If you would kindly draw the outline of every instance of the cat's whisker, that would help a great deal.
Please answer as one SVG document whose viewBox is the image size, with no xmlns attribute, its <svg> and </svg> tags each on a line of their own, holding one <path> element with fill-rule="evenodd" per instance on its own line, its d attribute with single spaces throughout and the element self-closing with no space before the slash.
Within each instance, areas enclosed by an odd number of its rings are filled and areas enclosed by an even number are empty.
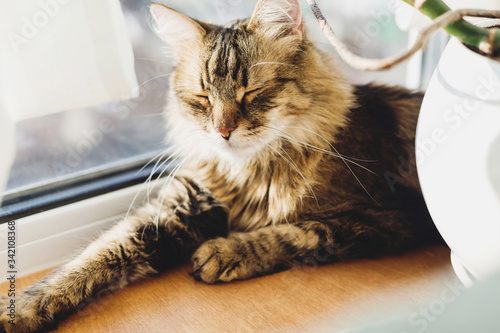
<svg viewBox="0 0 500 333">
<path fill-rule="evenodd" d="M 285 138 L 280 138 L 284 141 L 286 141 L 292 143 L 297 142 L 303 146 L 304 148 L 308 148 L 312 150 L 316 151 L 335 157 L 342 159 L 367 171 L 373 174 L 378 176 L 379 175 L 370 169 L 358 163 L 351 160 L 344 155 L 340 154 L 336 154 L 330 151 L 325 150 L 315 146 L 300 141 L 293 138 L 289 139 Z"/>
<path fill-rule="evenodd" d="M 264 142 L 263 142 L 265 145 L 274 151 L 279 155 L 297 172 L 303 179 L 309 191 L 313 196 L 318 206 L 319 206 L 319 202 L 315 193 L 310 183 L 309 182 L 300 170 L 296 164 L 293 160 L 289 160 L 282 154 L 277 150 L 271 146 L 271 145 Z M 286 153 L 283 149 L 282 150 Z"/>
<path fill-rule="evenodd" d="M 286 224 L 287 222 L 287 224 L 289 228 L 291 226 L 288 220 L 287 216 L 284 217 Z"/>
<path fill-rule="evenodd" d="M 307 143 L 294 138 L 290 136 L 286 138 L 281 137 L 281 139 L 288 142 L 293 143 L 298 143 L 305 148 L 307 148 L 335 157 L 340 158 L 344 158 L 349 162 L 364 169 L 369 172 L 376 175 L 376 173 L 364 166 L 353 161 L 348 157 L 346 155 L 338 154 L 332 152 Z M 360 160 L 363 161 L 367 162 L 367 160 Z"/>
<path fill-rule="evenodd" d="M 168 88 L 164 90 L 157 95 L 161 95 L 160 96 L 165 94 L 168 93 L 169 89 L 170 88 Z"/>
<path fill-rule="evenodd" d="M 148 189 L 146 196 L 148 202 L 150 202 L 150 194 L 154 186 L 151 186 L 151 183 L 153 175 L 166 163 L 171 160 L 171 157 L 168 158 L 159 165 L 160 161 L 164 158 L 166 154 L 172 151 L 178 145 L 174 145 L 174 146 L 169 147 L 162 156 L 156 163 L 151 172 L 145 183 L 149 184 Z M 177 158 L 176 156 L 164 169 L 157 178 L 156 177 L 155 184 L 160 179 L 165 171 Z"/>
<path fill-rule="evenodd" d="M 155 179 L 154 184 L 149 186 L 148 189 L 146 196 L 148 201 L 149 203 L 150 201 L 150 197 L 151 193 L 155 187 L 156 183 L 161 179 L 163 175 L 169 168 L 178 158 L 178 156 L 175 156 L 170 162 L 161 172 L 157 178 Z M 170 160 L 168 159 L 167 159 L 160 165 L 158 169 L 162 167 L 164 163 L 165 163 Z M 150 182 L 151 184 L 151 180 L 150 178 Z"/>
<path fill-rule="evenodd" d="M 163 184 L 159 193 L 161 193 L 159 199 L 160 199 L 160 203 L 158 211 L 158 213 L 155 217 L 153 221 L 157 226 L 161 212 L 161 209 L 163 205 L 164 201 L 166 197 L 166 193 L 170 187 L 171 184 L 175 178 L 175 176 L 180 168 L 185 159 L 184 159 L 180 164 L 175 167 L 174 168 L 168 177 L 165 179 Z"/>
<path fill-rule="evenodd" d="M 166 149 L 159 152 L 159 153 L 152 158 L 143 166 L 139 169 L 137 173 L 141 172 L 142 171 L 147 167 L 154 161 L 158 159 L 159 160 L 160 160 L 165 156 L 168 151 L 168 149 Z M 156 164 L 155 165 L 156 167 Z"/>
<path fill-rule="evenodd" d="M 171 73 L 167 73 L 169 74 L 164 74 L 158 75 L 147 80 L 138 85 L 138 89 L 139 88 L 151 81 L 162 77 L 167 77 L 171 75 Z"/>
<path fill-rule="evenodd" d="M 279 132 L 286 136 L 286 138 L 281 137 L 282 140 L 287 141 L 293 143 L 298 143 L 304 147 L 332 156 L 339 158 L 343 158 L 347 161 L 373 174 L 378 176 L 375 172 L 364 166 L 351 160 L 352 159 L 364 162 L 378 162 L 374 160 L 366 160 L 354 158 L 341 154 L 336 154 L 332 152 L 302 141 L 297 139 L 282 131 L 278 129 L 269 126 L 265 126 L 265 127 Z"/>
<path fill-rule="evenodd" d="M 374 163 L 379 162 L 379 160 L 369 159 L 371 160 L 358 158 L 343 154 L 341 154 L 339 155 L 347 159 L 357 161 L 369 163 Z"/>
<path fill-rule="evenodd" d="M 177 145 L 173 145 L 162 151 L 145 164 L 138 172 L 138 173 L 142 171 L 143 170 L 155 160 L 158 159 L 158 160 L 150 173 L 150 174 L 146 180 L 142 183 L 139 189 L 135 195 L 128 209 L 126 215 L 127 219 L 138 197 L 143 190 L 146 185 L 151 181 L 151 179 L 156 171 L 155 169 L 160 161 L 165 157 L 167 153 Z M 148 199 L 149 201 L 149 196 Z"/>
<path fill-rule="evenodd" d="M 156 227 L 157 234 L 158 236 L 159 221 L 162 210 L 163 205 L 166 198 L 166 194 L 168 191 L 170 187 L 178 172 L 184 163 L 190 158 L 192 154 L 188 154 L 179 164 L 179 165 L 175 167 L 171 174 L 169 175 L 170 181 L 169 179 L 168 186 L 166 180 L 160 192 L 161 193 L 160 202 L 157 215 L 156 216 L 153 220 L 153 224 L 154 223 Z M 166 189 L 165 185 L 167 185 Z"/>
<path fill-rule="evenodd" d="M 169 66 L 173 66 L 172 64 L 167 62 L 161 61 L 157 59 L 151 58 L 140 57 L 136 58 L 138 60 L 142 60 L 153 61 L 164 64 Z"/>
<path fill-rule="evenodd" d="M 143 170 L 155 160 L 157 159 L 161 160 L 168 152 L 172 150 L 176 147 L 180 145 L 178 144 L 174 144 L 176 145 L 170 145 L 164 150 L 163 150 L 154 157 L 147 162 L 138 172 L 140 172 Z M 156 167 L 156 164 L 155 165 Z"/>
<path fill-rule="evenodd" d="M 164 183 L 161 188 L 160 193 L 162 193 L 160 198 L 160 204 L 157 213 L 153 219 L 152 223 L 155 224 L 157 237 L 158 237 L 159 233 L 159 222 L 162 209 L 165 198 L 165 194 L 164 196 L 165 191 L 167 191 L 171 183 L 175 177 L 174 172 L 176 173 L 177 171 L 180 167 L 180 165 L 176 167 L 175 167 L 171 174 L 166 178 Z M 167 185 L 167 180 L 169 185 L 168 185 L 166 189 L 165 188 L 166 183 Z M 144 232 L 145 228 L 143 231 L 143 235 L 145 233 Z"/>
<path fill-rule="evenodd" d="M 287 128 L 291 128 L 300 129 L 311 133 L 316 135 L 325 141 L 339 156 L 343 161 L 346 166 L 350 171 L 356 180 L 365 192 L 377 205 L 381 206 L 373 197 L 368 191 L 364 185 L 361 182 L 357 176 L 347 162 L 347 161 L 329 141 L 325 138 L 319 134 L 309 129 L 301 127 L 291 126 L 286 126 Z"/>
<path fill-rule="evenodd" d="M 299 140 L 295 138 L 283 131 L 273 127 L 269 126 L 262 126 L 264 127 L 278 132 L 281 134 L 287 136 L 285 137 L 291 141 L 288 142 L 294 143 L 298 143 L 301 145 L 312 148 L 314 149 L 325 153 L 336 157 L 340 157 L 340 155 L 313 145 L 309 143 Z M 285 139 L 282 136 L 281 139 Z"/>
<path fill-rule="evenodd" d="M 160 52 L 167 58 L 171 58 L 173 63 L 176 61 L 175 57 L 174 52 L 171 46 L 163 46 L 165 47 L 160 47 Z"/>
<path fill-rule="evenodd" d="M 154 225 L 155 224 L 156 228 L 157 236 L 159 231 L 158 229 L 159 225 L 159 218 L 161 214 L 161 208 L 163 204 L 165 197 L 164 193 L 164 189 L 166 192 L 181 165 L 185 160 L 173 169 L 171 175 L 165 179 L 165 183 L 162 186 L 160 193 L 162 193 L 161 202 L 160 206 L 158 210 L 158 213 L 153 220 Z M 173 162 L 174 162 L 178 159 L 177 155 L 164 169 L 160 174 L 155 180 L 155 185 L 161 178 L 163 174 Z M 150 194 L 154 185 L 148 188 L 147 199 L 149 203 L 150 200 Z M 147 227 L 147 225 L 144 226 L 141 236 L 141 240 L 143 239 L 144 233 Z M 170 178 L 169 186 L 165 190 L 165 186 L 169 178 Z M 161 168 L 163 164 L 170 160 L 166 159 L 158 168 Z M 149 178 L 149 182 L 151 182 L 151 176 Z M 151 175 L 153 174 L 155 172 L 152 172 Z"/>
<path fill-rule="evenodd" d="M 314 106 L 325 106 L 329 108 L 334 107 L 352 107 L 352 105 L 351 103 L 341 104 L 331 103 L 316 101 L 313 102 Z"/>
<path fill-rule="evenodd" d="M 140 118 L 153 117 L 164 116 L 164 112 L 160 112 L 160 113 L 149 114 L 145 115 L 141 115 L 130 117 L 131 118 L 135 119 Z"/>
</svg>

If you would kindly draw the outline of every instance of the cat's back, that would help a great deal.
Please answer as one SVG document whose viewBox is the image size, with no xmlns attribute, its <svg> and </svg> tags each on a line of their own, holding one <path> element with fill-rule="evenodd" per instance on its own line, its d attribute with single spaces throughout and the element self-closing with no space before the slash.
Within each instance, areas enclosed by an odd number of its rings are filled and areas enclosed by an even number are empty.
<svg viewBox="0 0 500 333">
<path fill-rule="evenodd" d="M 366 192 L 388 196 L 394 193 L 396 189 L 402 187 L 420 190 L 416 171 L 415 154 L 415 134 L 419 110 L 423 97 L 422 93 L 413 93 L 403 88 L 369 84 L 370 85 L 355 86 L 353 91 L 355 102 L 348 115 L 349 120 L 346 125 L 340 130 L 332 144 L 339 153 L 345 156 L 345 160 L 335 158 L 330 160 L 330 164 L 337 165 L 331 181 L 336 184 L 335 188 L 349 189 L 365 196 Z M 332 171 L 332 165 L 326 166 Z"/>
<path fill-rule="evenodd" d="M 351 111 L 351 125 L 353 129 L 359 128 L 362 123 L 368 125 L 366 133 L 371 133 L 381 135 L 382 140 L 386 136 L 391 139 L 398 138 L 404 140 L 414 140 L 418 116 L 423 97 L 423 94 L 419 92 L 412 92 L 401 87 L 386 86 L 382 85 L 370 84 L 355 86 L 353 91 L 356 101 L 355 106 Z"/>
</svg>

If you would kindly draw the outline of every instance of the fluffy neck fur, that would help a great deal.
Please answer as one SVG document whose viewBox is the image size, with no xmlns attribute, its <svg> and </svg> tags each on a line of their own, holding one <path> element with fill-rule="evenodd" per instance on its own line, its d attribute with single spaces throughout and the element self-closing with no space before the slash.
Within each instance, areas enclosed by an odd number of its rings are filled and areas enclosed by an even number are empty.
<svg viewBox="0 0 500 333">
<path fill-rule="evenodd" d="M 289 220 L 293 220 L 304 205 L 317 202 L 314 188 L 321 184 L 325 175 L 319 173 L 318 165 L 324 156 L 322 150 L 331 151 L 330 142 L 334 141 L 337 130 L 346 124 L 353 101 L 352 88 L 338 71 L 329 56 L 321 53 L 310 43 L 304 39 L 304 67 L 296 71 L 295 76 L 301 83 L 295 84 L 291 82 L 285 86 L 284 96 L 280 101 L 284 108 L 269 125 L 269 131 L 276 137 L 268 145 L 253 154 L 236 158 L 222 154 L 201 142 L 192 133 L 200 132 L 196 125 L 185 123 L 184 113 L 173 89 L 170 94 L 167 121 L 169 125 L 169 141 L 177 145 L 177 153 L 183 161 L 182 169 L 200 179 L 209 190 L 215 193 L 217 198 L 231 208 L 229 214 L 230 223 L 233 229 L 248 230 L 270 224 L 285 223 Z M 268 64 L 265 70 L 275 70 L 278 65 Z M 174 74 L 172 80 L 173 88 L 179 78 Z"/>
</svg>

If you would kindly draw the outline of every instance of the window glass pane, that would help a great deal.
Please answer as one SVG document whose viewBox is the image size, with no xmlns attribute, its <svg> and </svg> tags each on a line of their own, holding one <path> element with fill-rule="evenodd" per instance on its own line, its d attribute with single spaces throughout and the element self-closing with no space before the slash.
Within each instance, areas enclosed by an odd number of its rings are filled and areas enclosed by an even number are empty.
<svg viewBox="0 0 500 333">
<path fill-rule="evenodd" d="M 353 0 L 318 0 L 317 2 L 335 33 L 346 45 L 352 52 L 360 56 L 371 58 L 381 58 L 397 54 L 405 50 L 408 42 L 408 33 L 400 30 L 396 24 L 394 15 L 403 4 L 402 0 L 356 0 L 354 4 Z M 404 85 L 406 76 L 406 62 L 388 71 L 372 72 L 355 70 L 348 66 L 339 59 L 339 63 L 352 83 L 360 84 L 374 81 L 400 85 Z M 306 21 L 313 30 L 315 43 L 322 46 L 327 50 L 333 53 L 333 49 L 321 31 L 315 18 L 309 8 L 303 8 Z"/>
<path fill-rule="evenodd" d="M 37 189 L 50 184 L 55 184 L 82 177 L 92 178 L 99 173 L 146 161 L 164 148 L 163 138 L 165 133 L 161 114 L 165 103 L 168 86 L 168 76 L 172 67 L 162 53 L 163 43 L 151 30 L 146 16 L 147 2 L 133 1 L 123 1 L 123 7 L 134 49 L 136 73 L 140 84 L 140 97 L 128 101 L 108 103 L 81 110 L 70 110 L 36 119 L 32 119 L 20 122 L 17 126 L 16 133 L 18 149 L 16 158 L 7 187 L 7 198 L 20 190 Z"/>
</svg>

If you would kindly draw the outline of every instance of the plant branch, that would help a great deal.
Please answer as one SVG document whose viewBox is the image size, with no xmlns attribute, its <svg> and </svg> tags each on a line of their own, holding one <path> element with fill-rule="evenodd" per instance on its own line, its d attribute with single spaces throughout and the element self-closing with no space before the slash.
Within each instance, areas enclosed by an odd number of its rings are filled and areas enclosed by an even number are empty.
<svg viewBox="0 0 500 333">
<path fill-rule="evenodd" d="M 425 46 L 430 37 L 439 29 L 449 26 L 451 23 L 459 21 L 465 16 L 473 17 L 500 18 L 500 11 L 495 11 L 475 9 L 460 9 L 447 12 L 439 16 L 428 26 L 421 30 L 415 42 L 411 48 L 399 55 L 382 58 L 363 58 L 351 52 L 337 37 L 323 15 L 315 0 L 307 0 L 309 5 L 320 25 L 321 29 L 331 44 L 346 63 L 355 69 L 376 71 L 388 69 L 406 60 Z M 416 2 L 410 0 L 406 2 Z"/>
<path fill-rule="evenodd" d="M 500 31 L 491 30 L 479 27 L 476 26 L 464 20 L 461 19 L 450 24 L 444 28 L 449 34 L 458 38 L 462 42 L 467 45 L 480 50 L 485 53 L 494 56 L 499 56 L 496 52 L 500 51 Z M 414 2 L 413 6 L 429 17 L 433 20 L 451 10 L 442 0 L 418 0 Z M 403 0 L 408 3 L 413 2 L 410 0 Z"/>
</svg>

